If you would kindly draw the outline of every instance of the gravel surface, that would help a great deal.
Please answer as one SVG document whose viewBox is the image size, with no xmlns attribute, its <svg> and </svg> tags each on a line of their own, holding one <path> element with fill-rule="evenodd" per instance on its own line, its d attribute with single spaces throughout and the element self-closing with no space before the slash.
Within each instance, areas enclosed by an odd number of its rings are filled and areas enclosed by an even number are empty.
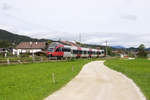
<svg viewBox="0 0 150 100">
<path fill-rule="evenodd" d="M 131 79 L 128 79 L 127 77 L 120 73 L 112 70 L 105 66 L 103 61 L 96 61 L 89 63 L 84 66 L 81 71 L 75 78 L 62 88 L 54 93 L 48 97 L 43 100 L 146 100 L 142 93 L 141 94 L 140 90 Z"/>
</svg>

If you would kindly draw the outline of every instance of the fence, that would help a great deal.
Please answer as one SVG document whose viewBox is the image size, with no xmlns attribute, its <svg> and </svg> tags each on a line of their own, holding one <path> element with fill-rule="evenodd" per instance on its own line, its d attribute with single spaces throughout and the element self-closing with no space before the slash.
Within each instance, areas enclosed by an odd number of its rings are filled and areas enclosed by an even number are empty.
<svg viewBox="0 0 150 100">
<path fill-rule="evenodd" d="M 6 65 L 15 64 L 19 64 L 28 63 L 41 62 L 45 62 L 58 60 L 56 58 L 52 58 L 52 59 L 44 57 L 9 57 L 7 58 L 0 58 L 0 65 L 4 65 L 8 64 Z"/>
</svg>

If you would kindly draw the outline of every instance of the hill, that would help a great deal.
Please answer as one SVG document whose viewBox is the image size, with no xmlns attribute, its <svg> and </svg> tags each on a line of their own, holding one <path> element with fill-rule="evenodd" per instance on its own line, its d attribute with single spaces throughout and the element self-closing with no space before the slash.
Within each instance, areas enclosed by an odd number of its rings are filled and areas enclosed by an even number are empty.
<svg viewBox="0 0 150 100">
<path fill-rule="evenodd" d="M 125 49 L 125 47 L 119 45 L 117 46 L 110 46 L 114 49 Z"/>
<path fill-rule="evenodd" d="M 0 41 L 8 41 L 9 43 L 13 43 L 17 44 L 23 41 L 27 42 L 31 41 L 36 42 L 34 41 L 43 42 L 51 41 L 53 40 L 45 39 L 38 39 L 32 38 L 27 36 L 19 35 L 9 32 L 5 30 L 0 29 Z"/>
</svg>

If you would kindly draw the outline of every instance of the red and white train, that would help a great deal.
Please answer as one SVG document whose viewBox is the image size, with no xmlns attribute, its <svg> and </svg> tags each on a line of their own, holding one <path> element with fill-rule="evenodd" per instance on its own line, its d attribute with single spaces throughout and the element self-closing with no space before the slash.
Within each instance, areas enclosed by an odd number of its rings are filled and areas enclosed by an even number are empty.
<svg viewBox="0 0 150 100">
<path fill-rule="evenodd" d="M 86 58 L 90 57 L 88 58 L 95 57 L 101 57 L 105 56 L 104 50 L 96 49 L 86 48 L 82 47 L 72 46 L 65 45 L 55 42 L 53 43 L 51 43 L 48 48 L 47 51 L 47 53 L 46 53 L 48 57 L 57 57 L 58 59 L 65 58 Z"/>
</svg>

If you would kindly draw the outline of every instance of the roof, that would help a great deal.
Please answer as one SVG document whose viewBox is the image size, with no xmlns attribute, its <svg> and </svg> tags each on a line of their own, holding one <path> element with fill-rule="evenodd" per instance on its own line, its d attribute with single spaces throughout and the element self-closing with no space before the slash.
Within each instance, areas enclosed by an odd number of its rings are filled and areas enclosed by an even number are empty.
<svg viewBox="0 0 150 100">
<path fill-rule="evenodd" d="M 20 44 L 16 46 L 16 49 L 45 49 L 46 47 L 46 43 L 44 42 L 21 42 Z"/>
<path fill-rule="evenodd" d="M 0 51 L 3 51 L 3 48 L 0 48 Z"/>
<path fill-rule="evenodd" d="M 73 46 L 77 46 L 78 48 L 78 45 L 72 42 L 66 41 L 60 41 L 60 43 L 62 43 L 66 45 Z"/>
</svg>

